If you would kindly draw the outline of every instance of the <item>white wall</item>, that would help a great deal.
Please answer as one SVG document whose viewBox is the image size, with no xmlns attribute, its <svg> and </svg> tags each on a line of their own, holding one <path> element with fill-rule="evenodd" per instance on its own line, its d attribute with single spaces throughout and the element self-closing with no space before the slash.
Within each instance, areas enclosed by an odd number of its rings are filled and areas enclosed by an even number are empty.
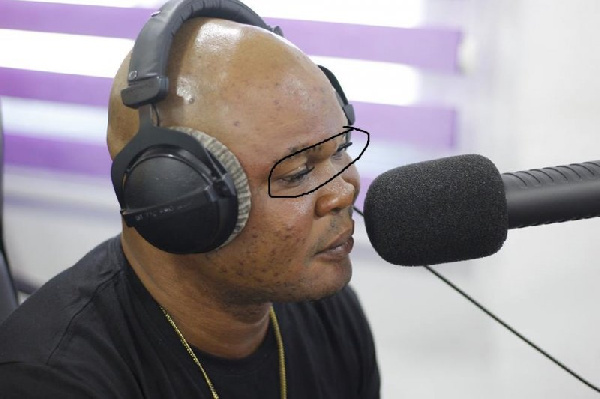
<svg viewBox="0 0 600 399">
<path fill-rule="evenodd" d="M 424 98 L 435 98 L 434 92 L 442 91 L 446 102 L 461 104 L 461 127 L 463 152 L 479 152 L 492 159 L 503 172 L 600 159 L 600 115 L 599 86 L 600 3 L 584 0 L 564 2 L 531 0 L 488 2 L 436 0 L 427 2 L 426 22 L 466 27 L 470 53 L 466 54 L 464 78 L 430 76 L 425 79 Z M 380 264 L 375 272 L 359 269 L 358 276 L 381 273 L 372 281 L 356 279 L 372 318 L 382 354 L 386 397 L 429 398 L 445 397 L 476 398 L 590 398 L 598 395 L 542 357 L 424 271 L 390 269 Z M 436 267 L 518 330 L 586 378 L 600 386 L 600 345 L 597 338 L 600 327 L 600 316 L 596 309 L 600 294 L 596 288 L 600 275 L 598 267 L 600 219 L 511 231 L 503 250 L 495 256 L 480 260 Z"/>
<path fill-rule="evenodd" d="M 464 77 L 426 76 L 422 99 L 442 90 L 446 102 L 459 104 L 461 115 L 462 150 L 490 156 L 502 172 L 600 159 L 600 75 L 600 3 L 595 0 L 515 0 L 487 1 L 427 0 L 424 22 L 466 27 L 475 50 L 467 59 Z M 514 337 L 423 269 L 401 268 L 384 264 L 370 248 L 363 229 L 358 226 L 354 281 L 372 323 L 380 354 L 384 398 L 428 399 L 433 398 L 590 398 L 598 396 Z M 600 314 L 595 307 L 600 301 L 599 239 L 600 219 L 511 231 L 502 252 L 485 259 L 435 267 L 515 327 L 585 377 L 600 386 Z M 117 209 L 108 180 L 91 181 L 73 177 L 10 169 L 6 175 L 5 234 L 11 260 L 17 272 L 41 282 L 68 266 L 103 239 L 119 232 Z"/>
</svg>

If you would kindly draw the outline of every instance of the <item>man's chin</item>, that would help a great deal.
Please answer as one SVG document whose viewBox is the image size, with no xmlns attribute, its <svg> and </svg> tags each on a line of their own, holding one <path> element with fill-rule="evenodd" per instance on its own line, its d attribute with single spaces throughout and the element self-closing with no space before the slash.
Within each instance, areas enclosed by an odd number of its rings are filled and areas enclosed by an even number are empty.
<svg viewBox="0 0 600 399">
<path fill-rule="evenodd" d="M 341 290 L 350 282 L 352 274 L 352 268 L 349 260 L 346 265 L 335 267 L 335 270 L 329 270 L 333 273 L 322 276 L 318 279 L 316 283 L 307 289 L 305 297 L 298 299 L 298 301 L 307 300 L 320 300 L 332 296 Z"/>
<path fill-rule="evenodd" d="M 311 300 L 320 300 L 328 298 L 336 294 L 342 290 L 342 289 L 348 285 L 349 281 L 348 281 L 338 287 L 337 288 L 324 291 L 314 298 L 310 299 Z"/>
</svg>

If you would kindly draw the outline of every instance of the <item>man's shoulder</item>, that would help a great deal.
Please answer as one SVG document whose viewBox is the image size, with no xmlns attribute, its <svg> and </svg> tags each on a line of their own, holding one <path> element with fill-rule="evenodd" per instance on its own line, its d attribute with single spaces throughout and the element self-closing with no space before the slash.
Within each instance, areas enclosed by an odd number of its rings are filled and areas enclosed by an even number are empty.
<svg viewBox="0 0 600 399">
<path fill-rule="evenodd" d="M 83 382 L 79 381 L 64 373 L 58 372 L 50 366 L 44 364 L 12 362 L 13 363 L 0 363 L 0 386 L 1 398 L 6 399 L 37 398 L 58 398 L 73 399 L 97 397 L 94 392 L 89 390 Z"/>
<path fill-rule="evenodd" d="M 114 238 L 101 244 L 88 253 L 76 264 L 62 272 L 47 282 L 14 311 L 0 327 L 0 364 L 8 362 L 39 362 L 46 363 L 72 329 L 77 328 L 79 324 L 84 323 L 93 311 L 95 301 L 118 280 L 121 273 L 120 261 L 115 253 L 119 238 Z"/>
</svg>

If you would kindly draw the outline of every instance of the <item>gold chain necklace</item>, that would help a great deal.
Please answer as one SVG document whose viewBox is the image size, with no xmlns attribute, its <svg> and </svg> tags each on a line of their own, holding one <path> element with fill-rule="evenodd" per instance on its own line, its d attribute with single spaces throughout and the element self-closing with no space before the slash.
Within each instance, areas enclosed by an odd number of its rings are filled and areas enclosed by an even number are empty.
<svg viewBox="0 0 600 399">
<path fill-rule="evenodd" d="M 270 316 L 273 326 L 277 342 L 279 357 L 279 368 L 281 391 L 281 399 L 287 399 L 286 373 L 285 368 L 285 355 L 283 342 L 276 314 L 272 306 L 270 309 Z M 214 399 L 220 399 L 209 377 L 204 368 L 172 318 L 161 305 L 161 309 L 169 322 L 179 337 L 180 340 L 188 353 L 196 364 L 200 369 L 205 380 L 211 392 Z"/>
</svg>

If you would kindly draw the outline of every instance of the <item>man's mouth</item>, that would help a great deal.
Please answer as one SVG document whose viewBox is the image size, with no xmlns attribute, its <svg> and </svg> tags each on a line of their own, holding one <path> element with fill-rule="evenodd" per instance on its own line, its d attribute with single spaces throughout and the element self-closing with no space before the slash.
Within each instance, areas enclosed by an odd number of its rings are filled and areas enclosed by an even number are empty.
<svg viewBox="0 0 600 399">
<path fill-rule="evenodd" d="M 322 250 L 315 255 L 320 256 L 325 256 L 331 258 L 343 258 L 347 256 L 352 250 L 354 244 L 354 240 L 352 236 L 353 232 L 353 227 L 338 236 L 337 236 L 335 240 L 333 241 Z"/>
</svg>

